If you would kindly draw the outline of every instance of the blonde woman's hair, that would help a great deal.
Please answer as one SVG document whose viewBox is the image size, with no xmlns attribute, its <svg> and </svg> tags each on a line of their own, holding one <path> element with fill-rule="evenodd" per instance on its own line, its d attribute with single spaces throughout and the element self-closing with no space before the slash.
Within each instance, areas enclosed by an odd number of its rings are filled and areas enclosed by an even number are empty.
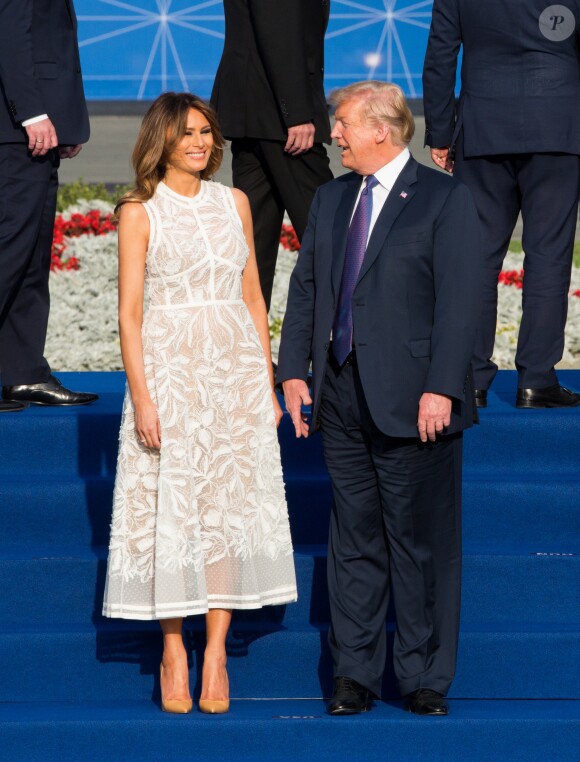
<svg viewBox="0 0 580 762">
<path fill-rule="evenodd" d="M 209 123 L 213 139 L 213 146 L 207 166 L 200 174 L 201 179 L 209 179 L 218 169 L 221 164 L 225 142 L 220 130 L 216 114 L 211 106 L 196 95 L 189 93 L 166 92 L 156 99 L 145 114 L 132 155 L 132 162 L 135 175 L 135 187 L 120 199 L 115 208 L 115 215 L 119 212 L 123 204 L 130 202 L 145 202 L 153 196 L 159 182 L 164 178 L 169 158 L 186 132 L 189 110 L 194 109 L 202 114 Z"/>
<path fill-rule="evenodd" d="M 386 124 L 390 127 L 393 144 L 406 148 L 414 135 L 415 127 L 414 119 L 401 88 L 395 84 L 373 80 L 355 83 L 336 90 L 330 96 L 330 102 L 337 107 L 349 100 L 356 98 L 361 100 L 361 113 L 368 124 Z"/>
</svg>

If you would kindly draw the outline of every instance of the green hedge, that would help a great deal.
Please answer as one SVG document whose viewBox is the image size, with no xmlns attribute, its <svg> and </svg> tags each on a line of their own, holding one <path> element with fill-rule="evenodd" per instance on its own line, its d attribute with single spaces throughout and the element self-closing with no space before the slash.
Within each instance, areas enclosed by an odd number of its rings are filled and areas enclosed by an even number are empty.
<svg viewBox="0 0 580 762">
<path fill-rule="evenodd" d="M 57 211 L 61 212 L 70 206 L 81 200 L 92 200 L 97 199 L 107 201 L 113 204 L 132 186 L 126 185 L 118 185 L 111 188 L 102 183 L 84 183 L 82 178 L 77 181 L 72 183 L 62 184 L 59 188 L 57 202 Z"/>
</svg>

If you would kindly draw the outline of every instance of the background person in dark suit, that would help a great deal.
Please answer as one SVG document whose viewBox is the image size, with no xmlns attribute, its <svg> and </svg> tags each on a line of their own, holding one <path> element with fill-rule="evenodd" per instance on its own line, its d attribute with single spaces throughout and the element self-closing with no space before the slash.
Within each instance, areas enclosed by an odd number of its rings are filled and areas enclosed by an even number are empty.
<svg viewBox="0 0 580 762">
<path fill-rule="evenodd" d="M 96 399 L 98 395 L 70 392 L 51 375 L 49 364 L 43 356 L 49 311 L 49 270 L 58 183 L 57 171 L 61 158 L 73 158 L 89 138 L 89 124 L 83 89 L 76 32 L 76 20 L 72 0 L 4 0 L 0 4 L 0 367 L 3 397 L 0 410 L 22 409 L 28 402 L 47 405 L 83 404 Z"/>
<path fill-rule="evenodd" d="M 566 407 L 580 404 L 580 395 L 559 386 L 554 366 L 562 357 L 577 213 L 580 170 L 580 1 L 564 0 L 552 5 L 549 0 L 435 0 L 423 75 L 426 140 L 436 165 L 453 172 L 472 190 L 483 229 L 485 258 L 483 307 L 474 357 L 474 376 L 478 406 L 487 404 L 487 391 L 498 369 L 492 361 L 497 315 L 497 280 L 520 210 L 523 218 L 524 279 L 523 310 L 516 355 L 518 375 L 517 407 Z M 462 93 L 456 105 L 454 95 L 458 51 L 463 44 Z M 455 145 L 454 163 L 449 149 Z"/>
<path fill-rule="evenodd" d="M 396 608 L 395 673 L 409 709 L 419 714 L 447 715 L 444 696 L 454 675 L 459 621 L 461 560 L 461 470 L 462 430 L 472 425 L 475 411 L 470 370 L 478 307 L 479 258 L 479 224 L 471 195 L 465 185 L 416 163 L 406 147 L 414 133 L 414 121 L 399 87 L 373 81 L 359 83 L 337 91 L 334 136 L 342 152 L 342 164 L 353 171 L 321 187 L 315 196 L 297 264 L 292 276 L 280 350 L 277 380 L 283 384 L 286 403 L 299 437 L 310 433 L 300 407 L 311 402 L 305 379 L 312 360 L 313 390 L 312 429 L 320 425 L 334 499 L 329 538 L 328 576 L 331 616 L 329 641 L 334 663 L 335 689 L 329 708 L 330 714 L 350 714 L 370 709 L 372 695 L 379 696 L 386 655 L 385 617 L 391 587 Z"/>
<path fill-rule="evenodd" d="M 248 195 L 252 212 L 257 259 L 263 296 L 269 309 L 284 211 L 288 213 L 300 240 L 306 226 L 309 206 L 317 186 L 333 178 L 323 143 L 330 143 L 330 126 L 323 86 L 324 37 L 329 15 L 329 0 L 224 0 L 225 20 L 225 43 L 211 98 L 218 115 L 224 136 L 231 140 L 233 184 Z"/>
</svg>

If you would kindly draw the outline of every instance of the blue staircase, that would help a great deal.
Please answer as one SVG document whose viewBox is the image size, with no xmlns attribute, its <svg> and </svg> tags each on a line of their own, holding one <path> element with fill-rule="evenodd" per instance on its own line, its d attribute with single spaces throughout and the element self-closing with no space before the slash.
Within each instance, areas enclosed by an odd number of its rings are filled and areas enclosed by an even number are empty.
<svg viewBox="0 0 580 762">
<path fill-rule="evenodd" d="M 520 411 L 513 407 L 516 375 L 505 371 L 497 378 L 480 426 L 466 433 L 464 477 L 464 577 L 459 664 L 450 695 L 451 715 L 447 719 L 415 717 L 404 712 L 389 669 L 384 677 L 383 698 L 367 716 L 328 718 L 321 698 L 332 690 L 331 666 L 326 643 L 328 612 L 325 588 L 325 548 L 330 498 L 318 436 L 297 442 L 286 419 L 280 432 L 298 575 L 299 603 L 235 615 L 228 643 L 232 707 L 229 715 L 176 717 L 160 713 L 158 675 L 161 641 L 157 623 L 102 619 L 100 615 L 124 376 L 116 373 L 61 374 L 62 381 L 74 388 L 98 391 L 102 397 L 96 405 L 67 410 L 33 408 L 0 418 L 0 761 L 149 760 L 160 758 L 266 760 L 579 760 L 580 752 L 580 410 Z M 192 657 L 191 684 L 199 692 L 199 665 L 204 643 L 202 620 L 187 621 L 186 640 Z M 562 382 L 579 389 L 580 372 L 561 372 Z"/>
</svg>

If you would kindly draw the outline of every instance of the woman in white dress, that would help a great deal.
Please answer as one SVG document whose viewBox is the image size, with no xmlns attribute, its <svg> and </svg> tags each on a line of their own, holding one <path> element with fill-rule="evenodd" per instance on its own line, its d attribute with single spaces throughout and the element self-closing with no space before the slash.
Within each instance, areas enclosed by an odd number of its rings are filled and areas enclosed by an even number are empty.
<svg viewBox="0 0 580 762">
<path fill-rule="evenodd" d="M 296 581 L 276 429 L 282 414 L 274 389 L 267 316 L 259 284 L 248 199 L 243 193 L 208 180 L 220 165 L 224 142 L 211 107 L 189 93 L 165 93 L 156 100 L 144 118 L 133 155 L 137 186 L 119 201 L 119 320 L 122 355 L 128 383 L 121 426 L 109 556 L 103 612 L 105 616 L 135 619 L 159 619 L 164 637 L 160 675 L 164 711 L 191 712 L 187 656 L 182 637 L 183 617 L 205 613 L 207 638 L 202 674 L 200 710 L 217 714 L 230 708 L 225 643 L 233 608 L 253 608 L 296 601 Z"/>
</svg>

